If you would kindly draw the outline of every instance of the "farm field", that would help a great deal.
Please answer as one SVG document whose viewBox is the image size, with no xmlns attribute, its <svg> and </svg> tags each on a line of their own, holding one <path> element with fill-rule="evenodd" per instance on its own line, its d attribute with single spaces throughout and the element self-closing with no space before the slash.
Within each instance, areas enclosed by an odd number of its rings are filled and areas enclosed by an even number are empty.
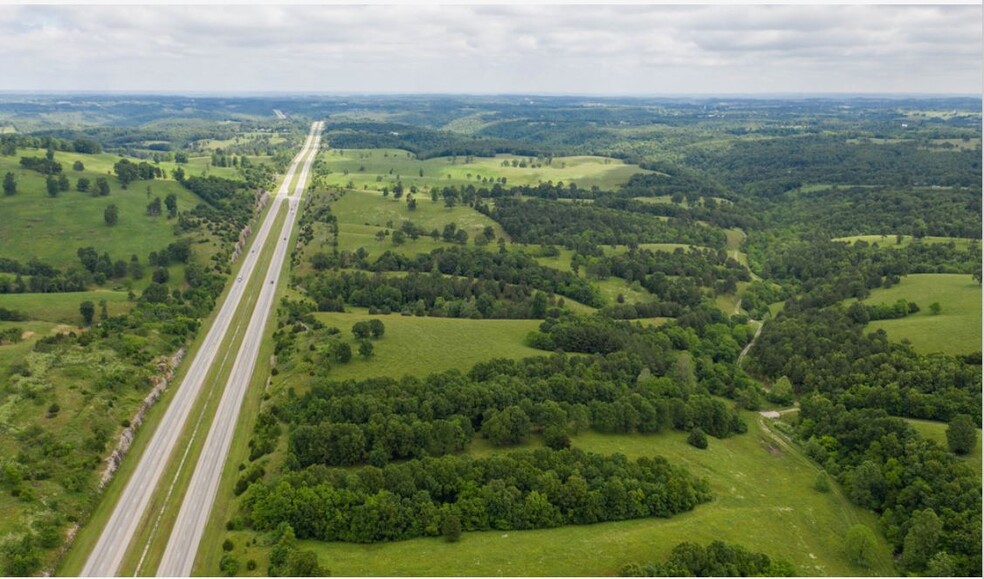
<svg viewBox="0 0 984 579">
<path fill-rule="evenodd" d="M 871 296 L 864 301 L 871 304 L 892 304 L 901 299 L 917 303 L 921 311 L 900 319 L 873 321 L 865 328 L 870 331 L 884 329 L 893 340 L 908 339 L 916 351 L 922 353 L 942 352 L 950 354 L 966 354 L 981 350 L 981 330 L 982 324 L 981 287 L 968 275 L 944 274 L 914 274 L 902 278 L 902 282 L 890 288 L 873 290 Z M 942 307 L 941 314 L 932 315 L 929 305 L 937 301 Z"/>
<path fill-rule="evenodd" d="M 513 155 L 498 155 L 494 157 L 475 157 L 467 164 L 465 155 L 454 159 L 447 157 L 419 160 L 411 153 L 397 149 L 331 149 L 321 154 L 321 162 L 332 172 L 323 178 L 325 184 L 343 186 L 351 182 L 356 189 L 380 189 L 385 186 L 391 188 L 399 179 L 406 187 L 481 186 L 483 177 L 489 181 L 505 177 L 507 185 L 535 185 L 541 182 L 575 183 L 581 188 L 597 187 L 604 189 L 611 189 L 626 182 L 632 174 L 647 172 L 637 166 L 628 164 L 616 159 L 594 156 L 555 157 L 551 165 L 543 164 L 539 167 L 512 167 L 512 161 L 529 163 L 529 158 Z M 491 181 L 484 186 L 492 187 Z"/>
<path fill-rule="evenodd" d="M 791 561 L 802 575 L 852 576 L 869 574 L 893 574 L 888 546 L 880 539 L 876 554 L 876 563 L 869 571 L 852 566 L 845 561 L 843 539 L 849 527 L 858 522 L 876 528 L 876 517 L 850 504 L 838 489 L 825 494 L 812 489 L 818 470 L 795 449 L 781 443 L 757 426 L 758 414 L 744 413 L 750 432 L 724 440 L 712 439 L 708 450 L 698 450 L 688 445 L 682 432 L 658 435 L 607 435 L 590 432 L 573 437 L 574 447 L 606 454 L 620 452 L 630 458 L 660 454 L 709 481 L 716 499 L 689 512 L 666 519 L 642 519 L 592 525 L 525 531 L 465 533 L 459 543 L 449 544 L 439 537 L 369 545 L 304 541 L 302 546 L 317 551 L 321 564 L 339 576 L 598 576 L 615 575 L 623 564 L 661 559 L 678 543 L 687 540 L 704 544 L 718 539 Z M 257 569 L 266 569 L 266 549 L 245 546 L 249 533 L 229 533 L 239 553 L 260 563 Z"/>
<path fill-rule="evenodd" d="M 857 241 L 864 241 L 870 244 L 877 243 L 880 247 L 895 248 L 904 248 L 918 241 L 911 235 L 860 235 L 854 236 L 834 238 L 834 241 L 841 241 L 854 244 L 853 243 Z M 957 249 L 966 249 L 975 244 L 976 240 L 963 238 L 927 236 L 917 240 L 924 244 L 947 244 L 952 242 Z M 901 242 L 899 242 L 899 237 L 901 237 Z"/>
<path fill-rule="evenodd" d="M 100 302 L 106 300 L 109 316 L 120 315 L 130 310 L 133 305 L 128 299 L 127 292 L 103 290 L 96 290 L 87 292 L 47 293 L 0 294 L 0 307 L 25 313 L 32 320 L 63 324 L 80 325 L 82 321 L 79 311 L 80 302 L 91 301 L 95 305 L 98 316 Z"/>
<path fill-rule="evenodd" d="M 435 229 L 442 233 L 445 225 L 454 222 L 458 228 L 469 232 L 469 246 L 476 236 L 488 226 L 494 227 L 496 238 L 506 237 L 501 227 L 491 219 L 469 207 L 459 205 L 449 209 L 444 205 L 443 201 L 433 202 L 429 196 L 417 195 L 417 208 L 410 211 L 405 201 L 382 197 L 379 192 L 350 190 L 332 205 L 332 213 L 337 217 L 339 226 L 339 249 L 353 251 L 363 246 L 374 258 L 388 249 L 407 255 L 430 251 L 434 248 L 451 245 L 440 240 L 436 241 L 429 236 L 422 236 L 416 240 L 407 239 L 403 245 L 394 245 L 389 237 L 379 241 L 375 236 L 378 231 L 399 229 L 402 221 L 410 221 L 429 232 Z"/>
<path fill-rule="evenodd" d="M 93 246 L 98 253 L 109 252 L 112 258 L 128 260 L 134 253 L 144 262 L 149 252 L 161 250 L 174 240 L 174 219 L 147 216 L 146 205 L 155 197 L 163 198 L 172 193 L 177 196 L 179 211 L 188 210 L 200 203 L 200 199 L 173 180 L 135 181 L 124 191 L 115 177 L 107 175 L 118 158 L 107 154 L 95 155 L 55 152 L 55 160 L 63 165 L 63 171 L 68 177 L 73 188 L 52 198 L 47 195 L 44 175 L 24 169 L 18 163 L 20 156 L 44 156 L 44 151 L 23 150 L 15 157 L 0 157 L 0 173 L 13 172 L 17 179 L 17 194 L 0 198 L 0 209 L 5 217 L 0 222 L 0 239 L 5 240 L 0 249 L 0 256 L 16 259 L 23 262 L 36 258 L 58 267 L 79 264 L 76 252 L 79 247 Z M 97 177 L 107 177 L 112 191 L 108 197 L 98 197 L 74 190 L 79 177 L 88 178 L 93 185 Z M 110 203 L 118 206 L 120 222 L 111 227 L 104 222 L 103 211 Z M 71 168 L 75 160 L 82 160 L 86 171 L 76 172 Z"/>
<path fill-rule="evenodd" d="M 449 318 L 413 317 L 396 315 L 374 316 L 359 311 L 351 313 L 317 313 L 316 318 L 329 326 L 337 326 L 346 339 L 351 339 L 351 326 L 360 321 L 377 318 L 385 323 L 385 336 L 374 342 L 374 356 L 367 361 L 356 355 L 349 364 L 334 364 L 329 374 L 330 379 L 361 379 L 378 376 L 401 377 L 407 374 L 420 376 L 450 369 L 466 371 L 477 363 L 493 358 L 516 358 L 549 354 L 524 345 L 525 335 L 538 328 L 540 320 L 476 320 Z"/>
</svg>

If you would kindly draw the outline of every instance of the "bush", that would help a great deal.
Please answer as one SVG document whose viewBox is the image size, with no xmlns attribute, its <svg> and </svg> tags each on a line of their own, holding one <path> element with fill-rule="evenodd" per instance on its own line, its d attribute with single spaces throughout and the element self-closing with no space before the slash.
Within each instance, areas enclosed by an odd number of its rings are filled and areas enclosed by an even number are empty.
<svg viewBox="0 0 984 579">
<path fill-rule="evenodd" d="M 554 450 L 558 450 L 570 448 L 571 442 L 566 430 L 562 427 L 554 425 L 545 428 L 543 432 L 544 441 L 546 446 Z"/>
<path fill-rule="evenodd" d="M 830 485 L 829 480 L 825 472 L 820 472 L 817 476 L 814 485 L 815 490 L 822 493 L 826 493 L 830 491 Z"/>
<path fill-rule="evenodd" d="M 223 541 L 222 547 L 223 551 L 229 552 L 233 550 L 234 548 L 234 544 L 231 540 L 231 539 L 228 538 Z"/>
<path fill-rule="evenodd" d="M 946 432 L 947 445 L 951 452 L 962 455 L 970 453 L 975 447 L 977 440 L 977 434 L 975 424 L 970 416 L 965 414 L 960 414 L 953 417 Z"/>
<path fill-rule="evenodd" d="M 444 520 L 442 524 L 441 532 L 447 542 L 459 542 L 462 531 L 461 521 L 457 515 L 449 515 Z"/>
<path fill-rule="evenodd" d="M 708 447 L 708 443 L 706 435 L 701 428 L 694 428 L 690 433 L 687 439 L 688 444 L 699 449 L 705 449 Z"/>
<path fill-rule="evenodd" d="M 232 577 L 238 573 L 240 566 L 238 559 L 229 553 L 225 553 L 220 560 L 220 570 L 224 576 Z"/>
<path fill-rule="evenodd" d="M 858 524 L 851 526 L 845 540 L 849 562 L 860 567 L 868 567 L 872 561 L 873 552 L 877 544 L 877 541 L 871 529 L 864 525 Z"/>
</svg>

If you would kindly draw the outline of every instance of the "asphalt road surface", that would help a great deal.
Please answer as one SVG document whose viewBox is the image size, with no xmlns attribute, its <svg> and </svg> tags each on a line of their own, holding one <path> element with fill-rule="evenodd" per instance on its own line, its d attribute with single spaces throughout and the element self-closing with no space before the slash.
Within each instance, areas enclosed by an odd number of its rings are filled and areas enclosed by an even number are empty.
<svg viewBox="0 0 984 579">
<path fill-rule="evenodd" d="M 308 173 L 318 149 L 317 140 L 303 166 L 294 193 L 288 197 L 278 195 L 278 204 L 271 211 L 279 211 L 284 202 L 289 204 L 290 210 L 277 241 L 267 274 L 264 278 L 257 301 L 220 402 L 213 422 L 184 499 L 156 576 L 171 577 L 185 577 L 190 575 L 201 538 L 208 523 L 217 490 L 231 445 L 239 412 L 257 360 L 264 333 L 264 328 L 274 306 L 277 284 L 286 257 L 297 206 L 304 189 Z M 224 521 L 211 521 L 212 524 L 221 525 Z M 320 124 L 316 124 L 316 131 L 320 136 Z"/>
<path fill-rule="evenodd" d="M 114 576 L 118 574 L 120 565 L 151 499 L 157 490 L 158 484 L 198 397 L 205 379 L 217 356 L 256 265 L 260 252 L 252 251 L 244 256 L 239 278 L 233 283 L 228 295 L 175 394 L 116 505 L 82 571 L 81 576 Z M 276 197 L 283 203 L 293 177 L 302 161 L 319 144 L 322 123 L 314 123 L 304 145 L 290 166 Z M 262 248 L 276 219 L 280 204 L 272 206 L 256 235 L 252 247 Z M 267 276 L 271 276 L 275 284 L 283 257 L 275 258 Z M 303 188 L 304 179 L 310 164 L 310 158 L 302 171 L 299 188 Z M 287 244 L 281 239 L 277 246 L 278 251 Z M 220 404 L 218 421 L 224 407 Z M 232 412 L 238 415 L 238 404 Z M 265 281 L 263 290 L 271 284 Z M 289 202 L 297 203 L 296 198 Z"/>
</svg>

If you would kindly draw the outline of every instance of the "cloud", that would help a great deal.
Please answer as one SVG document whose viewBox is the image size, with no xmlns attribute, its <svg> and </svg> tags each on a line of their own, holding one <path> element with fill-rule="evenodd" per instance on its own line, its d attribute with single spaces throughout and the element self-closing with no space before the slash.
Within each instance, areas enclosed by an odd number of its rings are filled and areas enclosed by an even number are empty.
<svg viewBox="0 0 984 579">
<path fill-rule="evenodd" d="M 981 6 L 540 6 L 534 5 L 480 6 L 241 6 L 0 6 L 0 53 L 5 61 L 4 87 L 11 90 L 254 91 L 652 93 L 722 92 L 979 92 L 981 88 Z"/>
</svg>

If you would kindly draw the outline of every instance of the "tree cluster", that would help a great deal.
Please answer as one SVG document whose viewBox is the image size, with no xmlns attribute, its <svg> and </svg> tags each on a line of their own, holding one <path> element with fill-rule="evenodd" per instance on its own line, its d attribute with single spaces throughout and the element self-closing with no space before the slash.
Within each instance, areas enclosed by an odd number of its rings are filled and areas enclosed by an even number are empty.
<svg viewBox="0 0 984 579">
<path fill-rule="evenodd" d="M 881 408 L 848 408 L 836 398 L 814 395 L 801 400 L 801 420 L 797 429 L 798 436 L 805 441 L 805 451 L 845 486 L 848 497 L 854 502 L 881 515 L 881 525 L 889 541 L 901 556 L 902 564 L 907 571 L 919 573 L 946 565 L 944 575 L 976 576 L 981 574 L 981 475 L 934 442 L 923 438 L 902 419 L 891 417 Z"/>
<path fill-rule="evenodd" d="M 751 551 L 739 545 L 728 544 L 721 541 L 713 541 L 705 547 L 695 543 L 687 542 L 680 543 L 675 546 L 666 560 L 646 563 L 633 563 L 623 566 L 618 573 L 622 577 L 752 577 L 756 576 L 775 577 L 796 576 L 796 568 L 786 560 L 772 559 L 765 554 Z"/>
<path fill-rule="evenodd" d="M 650 517 L 666 517 L 691 510 L 711 498 L 708 484 L 660 457 L 627 460 L 623 455 L 604 456 L 581 451 L 540 449 L 476 459 L 466 456 L 450 456 L 409 461 L 380 468 L 366 467 L 352 473 L 317 467 L 287 475 L 277 484 L 254 483 L 246 493 L 242 504 L 243 518 L 255 530 L 270 530 L 285 522 L 296 531 L 298 538 L 365 543 L 402 540 L 422 536 L 439 536 L 445 521 L 456 516 L 463 531 L 534 529 Z"/>
</svg>

